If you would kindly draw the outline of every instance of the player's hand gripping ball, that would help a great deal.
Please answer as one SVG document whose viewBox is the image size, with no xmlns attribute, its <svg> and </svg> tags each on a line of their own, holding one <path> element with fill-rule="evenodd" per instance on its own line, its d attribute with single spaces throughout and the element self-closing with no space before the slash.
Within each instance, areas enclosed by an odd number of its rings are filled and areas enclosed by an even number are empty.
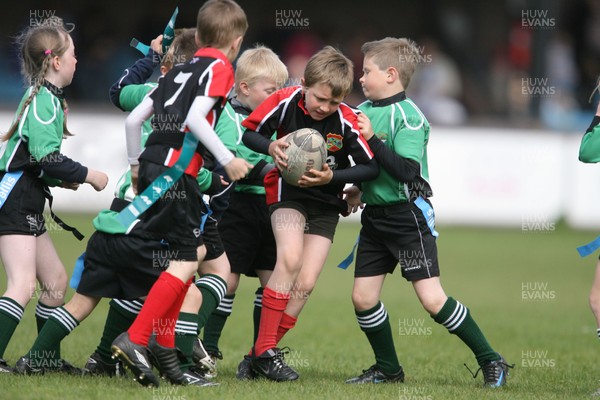
<svg viewBox="0 0 600 400">
<path fill-rule="evenodd" d="M 287 168 L 281 171 L 282 178 L 289 184 L 295 186 L 299 186 L 298 182 L 303 175 L 311 169 L 322 170 L 323 165 L 326 161 L 327 155 L 326 144 L 321 134 L 316 130 L 309 128 L 303 128 L 290 133 L 283 138 L 289 145 L 285 151 L 288 158 L 287 163 Z"/>
</svg>

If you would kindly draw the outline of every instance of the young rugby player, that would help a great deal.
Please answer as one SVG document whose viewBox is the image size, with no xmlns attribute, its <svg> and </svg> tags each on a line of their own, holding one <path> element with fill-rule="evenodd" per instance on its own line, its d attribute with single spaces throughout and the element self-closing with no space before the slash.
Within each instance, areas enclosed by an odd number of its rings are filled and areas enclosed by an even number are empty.
<svg viewBox="0 0 600 400">
<path fill-rule="evenodd" d="M 63 138 L 71 135 L 66 124 L 67 103 L 62 89 L 71 83 L 76 67 L 75 47 L 72 38 L 63 27 L 62 20 L 53 18 L 40 25 L 29 28 L 19 39 L 23 73 L 30 86 L 21 101 L 14 122 L 0 143 L 0 254 L 7 276 L 7 290 L 0 299 L 0 371 L 9 372 L 13 371 L 2 358 L 8 343 L 23 315 L 24 309 L 36 290 L 36 277 L 40 284 L 41 290 L 36 308 L 36 318 L 39 332 L 46 323 L 49 314 L 63 304 L 67 283 L 67 275 L 63 265 L 46 230 L 43 212 L 46 198 L 53 205 L 49 186 L 60 186 L 76 190 L 80 183 L 90 183 L 98 192 L 106 186 L 109 178 L 104 173 L 87 168 L 60 153 Z M 44 365 L 45 370 L 56 370 L 78 373 L 82 372 L 60 358 L 60 345 L 52 349 L 52 359 Z M 52 212 L 52 218 L 65 229 L 74 230 L 57 219 Z"/>
<path fill-rule="evenodd" d="M 234 158 L 214 133 L 214 126 L 233 86 L 233 68 L 230 63 L 237 56 L 247 25 L 245 13 L 233 0 L 210 0 L 200 8 L 196 34 L 200 49 L 189 63 L 175 66 L 162 80 L 157 89 L 134 110 L 127 119 L 128 155 L 132 169 L 132 181 L 143 195 L 145 189 L 152 191 L 158 181 L 163 180 L 171 165 L 178 170 L 185 168 L 185 172 L 178 180 L 178 190 L 185 190 L 187 202 L 157 201 L 133 222 L 131 233 L 137 232 L 146 237 L 167 239 L 174 255 L 169 256 L 169 267 L 154 284 L 138 316 L 128 331 L 120 335 L 113 343 L 112 350 L 134 373 L 142 385 L 157 385 L 158 381 L 150 368 L 146 350 L 148 346 L 163 373 L 171 382 L 182 383 L 183 375 L 178 364 L 177 354 L 171 329 L 150 338 L 157 323 L 173 328 L 192 276 L 197 269 L 197 262 L 204 254 L 197 255 L 197 247 L 201 245 L 200 230 L 202 206 L 201 195 L 195 179 L 203 160 L 197 151 L 185 165 L 177 164 L 179 158 L 188 155 L 191 146 L 195 147 L 189 132 L 194 135 L 225 169 L 230 180 L 235 181 L 245 176 L 250 166 L 245 160 Z M 143 122 L 154 113 L 154 119 L 171 120 L 170 129 L 152 132 L 142 155 L 139 131 Z M 166 187 L 166 195 L 172 188 Z"/>
<path fill-rule="evenodd" d="M 45 358 L 77 325 L 91 313 L 96 303 L 82 294 L 92 293 L 98 297 L 110 297 L 110 293 L 120 293 L 122 297 L 111 300 L 103 334 L 97 349 L 89 358 L 85 368 L 92 375 L 104 375 L 113 376 L 119 374 L 118 364 L 111 357 L 111 343 L 118 335 L 128 329 L 141 307 L 142 300 L 125 297 L 133 294 L 117 292 L 114 286 L 115 275 L 96 266 L 91 260 L 102 258 L 94 255 L 102 249 L 94 237 L 95 246 L 88 246 L 90 261 L 86 258 L 84 262 L 85 268 L 75 296 L 65 305 L 49 316 L 49 322 L 40 332 L 30 351 L 17 364 L 16 369 L 17 373 L 38 373 L 44 370 L 39 367 L 50 363 Z M 175 59 L 190 60 L 197 49 L 195 41 L 195 29 L 176 31 L 176 36 L 171 46 L 165 55 L 160 57 L 162 50 L 162 36 L 152 41 L 152 49 L 149 55 L 137 61 L 124 75 L 111 90 L 111 97 L 119 108 L 130 111 L 146 97 L 156 84 L 143 84 L 151 75 L 155 65 L 160 61 L 162 74 L 170 70 Z M 166 267 L 167 263 L 162 258 L 169 252 L 166 243 L 154 243 L 155 249 L 151 251 L 152 243 L 145 249 L 139 248 L 143 256 L 135 261 L 145 260 L 146 262 L 135 267 L 144 268 L 145 275 L 155 275 L 146 281 L 142 276 L 134 278 L 141 283 L 133 291 L 145 296 L 152 283 Z M 131 186 L 130 172 L 128 170 L 120 179 L 115 190 L 115 197 L 111 209 L 115 211 L 124 208 L 134 196 Z M 186 297 L 187 305 L 182 306 L 183 316 L 187 310 L 195 319 L 201 301 L 199 291 L 191 286 Z M 185 379 L 197 386 L 212 385 L 193 371 L 184 373 Z M 112 233 L 110 225 L 102 222 L 103 212 L 95 221 L 95 227 L 99 232 Z M 152 130 L 149 119 L 142 130 L 142 143 L 146 141 Z M 129 242 L 135 246 L 134 239 L 123 236 L 120 241 Z M 193 341 L 190 340 L 188 353 L 191 355 Z M 126 289 L 133 286 L 121 285 Z M 191 338 L 196 336 L 195 330 Z"/>
<path fill-rule="evenodd" d="M 430 128 L 428 122 L 415 104 L 406 96 L 405 91 L 416 68 L 414 55 L 418 54 L 413 42 L 406 39 L 386 38 L 379 41 L 365 43 L 362 48 L 364 54 L 363 75 L 360 80 L 363 91 L 368 100 L 358 108 L 365 113 L 359 116 L 359 123 L 381 169 L 378 179 L 362 184 L 362 201 L 367 204 L 361 216 L 362 227 L 358 247 L 352 298 L 359 326 L 365 333 L 375 354 L 376 364 L 346 383 L 403 382 L 404 372 L 398 361 L 387 311 L 380 301 L 380 295 L 386 274 L 393 272 L 397 264 L 401 265 L 402 276 L 411 282 L 419 300 L 434 320 L 456 335 L 472 350 L 483 373 L 485 386 L 495 387 L 505 385 L 509 366 L 501 355 L 494 351 L 465 306 L 445 293 L 440 283 L 433 209 L 429 200 L 432 195 L 428 177 L 427 146 Z M 360 191 L 355 186 L 349 202 L 355 204 Z"/>
<path fill-rule="evenodd" d="M 135 62 L 131 67 L 127 68 L 110 90 L 110 97 L 113 104 L 122 110 L 130 112 L 158 85 L 154 82 L 147 82 L 158 66 L 162 75 L 165 75 L 176 64 L 190 61 L 197 49 L 195 38 L 195 28 L 175 29 L 175 38 L 163 55 L 162 34 L 152 41 L 149 53 Z M 111 344 L 118 335 L 128 329 L 141 309 L 143 300 L 112 299 L 109 304 L 109 309 L 100 341 L 95 351 L 89 358 L 85 368 L 93 375 L 104 375 L 113 376 L 121 373 L 119 365 L 112 357 Z M 201 300 L 200 294 L 195 286 L 190 286 L 182 307 L 175 329 L 177 347 L 191 360 L 193 346 L 197 333 L 197 315 Z M 202 167 L 197 179 L 202 193 L 215 193 L 221 189 L 220 177 Z M 123 200 L 130 201 L 135 197 L 131 183 L 130 171 L 129 170 L 119 179 L 114 196 Z M 182 364 L 183 375 L 198 386 L 202 383 L 208 384 L 192 369 L 188 372 L 191 362 Z M 142 129 L 142 147 L 152 131 L 151 117 L 144 122 Z M 154 267 L 165 267 L 156 262 Z"/>
<path fill-rule="evenodd" d="M 340 213 L 348 212 L 348 204 L 341 198 L 345 182 L 359 182 L 376 178 L 378 167 L 366 142 L 359 131 L 356 112 L 342 101 L 352 90 L 353 68 L 351 61 L 333 47 L 327 46 L 312 57 L 307 64 L 301 86 L 285 88 L 276 92 L 254 110 L 241 124 L 247 129 L 242 139 L 249 149 L 272 156 L 277 167 L 267 174 L 264 181 L 267 203 L 270 207 L 271 221 L 276 242 L 277 256 L 275 268 L 263 292 L 261 317 L 258 337 L 252 350 L 252 371 L 274 381 L 296 380 L 300 375 L 284 362 L 281 351 L 275 346 L 285 333 L 295 325 L 298 315 L 315 285 L 331 246 Z M 279 169 L 285 168 L 287 157 L 283 150 L 287 145 L 282 137 L 301 128 L 312 128 L 321 133 L 327 144 L 327 162 L 321 171 L 312 169 L 300 179 L 298 187 L 290 185 L 282 179 Z M 350 156 L 357 165 L 350 167 Z M 278 140 L 270 140 L 276 132 Z"/>
</svg>

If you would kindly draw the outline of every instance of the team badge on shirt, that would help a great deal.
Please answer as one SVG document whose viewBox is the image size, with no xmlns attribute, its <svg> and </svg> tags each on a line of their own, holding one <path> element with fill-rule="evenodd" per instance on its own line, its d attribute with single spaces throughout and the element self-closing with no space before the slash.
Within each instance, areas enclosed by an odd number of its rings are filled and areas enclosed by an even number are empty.
<svg viewBox="0 0 600 400">
<path fill-rule="evenodd" d="M 343 138 L 341 135 L 332 133 L 328 133 L 326 143 L 328 151 L 333 152 L 340 151 L 343 146 Z"/>
</svg>

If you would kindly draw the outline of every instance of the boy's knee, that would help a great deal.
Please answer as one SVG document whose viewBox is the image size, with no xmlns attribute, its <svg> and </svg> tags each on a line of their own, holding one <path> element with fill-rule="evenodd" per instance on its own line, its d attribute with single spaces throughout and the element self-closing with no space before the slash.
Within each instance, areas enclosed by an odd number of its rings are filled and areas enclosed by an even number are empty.
<svg viewBox="0 0 600 400">
<path fill-rule="evenodd" d="M 307 280 L 299 281 L 297 280 L 294 284 L 291 296 L 297 299 L 302 299 L 307 300 L 310 295 L 311 295 L 314 288 L 316 284 L 316 280 Z"/>
<path fill-rule="evenodd" d="M 379 300 L 376 296 L 357 290 L 352 291 L 352 300 L 355 310 L 359 311 L 363 311 L 368 310 L 376 306 Z"/>
<path fill-rule="evenodd" d="M 227 293 L 228 295 L 232 295 L 236 293 L 239 283 L 240 279 L 240 275 L 239 274 L 231 273 L 228 279 L 227 288 Z"/>
<path fill-rule="evenodd" d="M 302 266 L 302 255 L 299 253 L 288 253 L 281 256 L 278 260 L 279 267 L 285 269 L 289 273 L 298 272 Z"/>
<path fill-rule="evenodd" d="M 424 308 L 430 315 L 434 316 L 438 314 L 443 307 L 447 299 L 442 297 L 432 297 L 430 298 L 425 298 L 421 299 L 421 303 Z"/>
<path fill-rule="evenodd" d="M 57 271 L 56 275 L 54 277 L 54 281 L 52 286 L 49 286 L 49 288 L 59 290 L 64 292 L 66 290 L 68 283 L 68 276 L 66 272 L 62 267 L 61 269 Z"/>
<path fill-rule="evenodd" d="M 296 285 L 298 289 L 309 293 L 310 295 L 314 289 L 316 285 L 316 279 L 306 279 L 301 281 L 297 281 Z"/>
</svg>

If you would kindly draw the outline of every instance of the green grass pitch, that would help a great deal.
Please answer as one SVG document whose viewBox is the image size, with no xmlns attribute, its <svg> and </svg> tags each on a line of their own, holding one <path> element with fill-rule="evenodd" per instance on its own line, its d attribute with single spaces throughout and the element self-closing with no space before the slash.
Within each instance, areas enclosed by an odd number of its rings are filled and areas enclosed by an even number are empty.
<svg viewBox="0 0 600 400">
<path fill-rule="evenodd" d="M 287 359 L 301 374 L 299 381 L 279 384 L 265 381 L 239 382 L 235 380 L 235 368 L 251 344 L 253 294 L 258 281 L 254 279 L 242 279 L 231 318 L 225 328 L 220 346 L 225 358 L 218 365 L 220 386 L 211 388 L 177 387 L 164 383 L 160 388 L 146 389 L 129 379 L 79 378 L 51 374 L 37 377 L 0 376 L 0 399 L 102 399 L 187 400 L 199 398 L 224 399 L 387 399 L 410 400 L 473 399 L 586 399 L 600 387 L 597 359 L 600 352 L 595 323 L 587 302 L 597 256 L 580 259 L 574 248 L 594 238 L 596 232 L 574 231 L 560 224 L 535 232 L 518 229 L 497 229 L 439 226 L 438 244 L 443 286 L 447 293 L 467 305 L 494 348 L 515 364 L 506 387 L 496 390 L 483 389 L 481 374 L 474 380 L 464 366 L 476 367 L 475 358 L 459 339 L 435 323 L 420 306 L 410 284 L 397 273 L 388 277 L 384 289 L 383 301 L 388 309 L 400 361 L 406 372 L 405 384 L 347 386 L 343 381 L 375 363 L 368 342 L 356 323 L 351 302 L 352 272 L 336 268 L 337 263 L 346 256 L 356 237 L 359 225 L 341 222 L 330 255 L 316 289 L 303 312 L 295 329 L 284 338 L 282 345 L 294 349 Z M 81 367 L 93 351 L 101 335 L 107 304 L 104 300 L 97 310 L 63 342 L 63 357 Z M 35 337 L 34 301 L 32 300 L 4 356 L 12 364 L 28 350 Z M 84 247 L 67 232 L 55 231 L 52 235 L 60 255 L 69 270 Z M 89 235 L 92 229 L 90 216 L 65 215 L 64 219 Z M 6 288 L 5 274 L 0 275 L 0 291 Z"/>
</svg>

